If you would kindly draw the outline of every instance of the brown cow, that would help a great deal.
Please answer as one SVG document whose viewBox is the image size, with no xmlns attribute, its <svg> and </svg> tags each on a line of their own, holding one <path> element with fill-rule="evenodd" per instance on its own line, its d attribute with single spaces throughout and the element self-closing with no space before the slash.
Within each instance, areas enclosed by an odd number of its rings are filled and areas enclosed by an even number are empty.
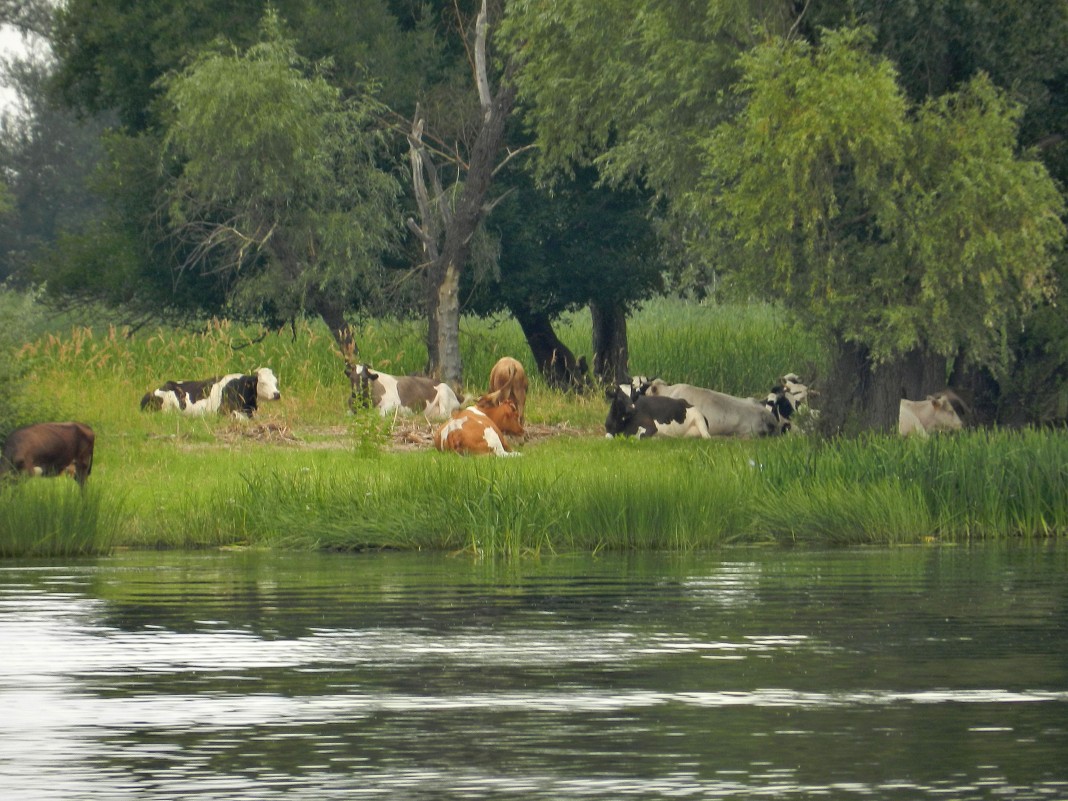
<svg viewBox="0 0 1068 801">
<path fill-rule="evenodd" d="M 506 356 L 498 360 L 490 371 L 488 393 L 500 393 L 496 396 L 501 401 L 510 399 L 514 401 L 517 410 L 520 424 L 525 421 L 525 405 L 528 388 L 528 381 L 526 373 L 522 365 L 518 360 Z"/>
<path fill-rule="evenodd" d="M 516 456 L 520 454 L 512 451 L 504 437 L 504 432 L 522 436 L 525 432 L 519 420 L 517 407 L 511 399 L 495 403 L 484 395 L 476 404 L 456 413 L 434 435 L 435 448 L 442 451 L 451 450 L 461 454 L 495 454 L 499 456 Z"/>
<path fill-rule="evenodd" d="M 95 438 L 94 432 L 89 426 L 75 422 L 41 423 L 23 427 L 12 432 L 4 444 L 0 461 L 0 473 L 12 470 L 25 473 L 31 476 L 54 476 L 69 472 L 80 485 L 84 485 L 91 471 Z"/>
</svg>

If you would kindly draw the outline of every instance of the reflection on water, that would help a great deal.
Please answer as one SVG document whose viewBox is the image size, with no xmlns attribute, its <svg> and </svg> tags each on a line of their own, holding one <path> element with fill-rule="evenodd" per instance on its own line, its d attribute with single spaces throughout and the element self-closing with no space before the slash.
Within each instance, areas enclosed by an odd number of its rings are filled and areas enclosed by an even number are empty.
<svg viewBox="0 0 1068 801">
<path fill-rule="evenodd" d="M 0 797 L 14 799 L 649 798 L 1065 799 L 1068 791 L 1068 549 L 985 547 L 821 552 L 741 551 L 713 555 L 555 558 L 503 566 L 428 555 L 125 554 L 82 564 L 0 563 Z"/>
</svg>

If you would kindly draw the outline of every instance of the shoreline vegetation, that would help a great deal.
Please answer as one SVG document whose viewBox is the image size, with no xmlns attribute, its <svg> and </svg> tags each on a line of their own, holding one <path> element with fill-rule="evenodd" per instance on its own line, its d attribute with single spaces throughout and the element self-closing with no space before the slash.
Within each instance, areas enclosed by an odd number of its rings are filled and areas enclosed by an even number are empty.
<svg viewBox="0 0 1068 801">
<path fill-rule="evenodd" d="M 374 410 L 348 414 L 349 383 L 340 358 L 322 324 L 302 323 L 275 334 L 213 320 L 197 332 L 72 329 L 42 336 L 22 347 L 35 420 L 77 419 L 98 433 L 93 472 L 84 493 L 65 478 L 0 485 L 0 557 L 70 556 L 130 548 L 424 549 L 497 556 L 612 550 L 697 550 L 737 544 L 829 545 L 959 543 L 980 539 L 1049 538 L 1068 532 L 1068 435 L 1058 430 L 974 430 L 922 440 L 876 435 L 830 440 L 799 434 L 764 440 L 609 440 L 602 435 L 607 403 L 598 389 L 579 396 L 549 390 L 537 375 L 518 326 L 510 319 L 465 320 L 461 331 L 467 395 L 477 397 L 496 358 L 514 354 L 532 374 L 527 439 L 518 443 L 522 459 L 466 458 L 435 452 L 428 443 L 433 426 L 421 418 L 381 419 Z M 769 306 L 723 306 L 659 300 L 644 306 L 629 322 L 632 371 L 746 395 L 761 395 L 782 374 L 795 371 L 818 388 L 825 357 L 817 340 Z M 280 377 L 283 400 L 263 404 L 252 422 L 140 412 L 143 392 L 171 378 L 199 378 L 269 365 Z M 361 360 L 395 375 L 421 371 L 426 355 L 418 322 L 374 320 L 356 326 Z M 558 331 L 578 354 L 590 353 L 588 315 L 574 314 L 561 321 Z"/>
</svg>

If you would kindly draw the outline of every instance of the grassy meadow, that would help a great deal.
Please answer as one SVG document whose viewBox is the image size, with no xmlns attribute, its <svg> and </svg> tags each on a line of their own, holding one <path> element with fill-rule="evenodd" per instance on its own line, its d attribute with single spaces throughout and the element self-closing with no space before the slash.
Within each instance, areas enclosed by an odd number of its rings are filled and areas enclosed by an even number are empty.
<svg viewBox="0 0 1068 801">
<path fill-rule="evenodd" d="M 83 493 L 67 478 L 0 485 L 0 556 L 64 555 L 134 548 L 264 547 L 302 549 L 434 549 L 496 555 L 613 549 L 700 549 L 735 543 L 829 544 L 959 542 L 976 538 L 1053 537 L 1068 531 L 1068 437 L 1058 432 L 974 431 L 922 441 L 876 436 L 829 441 L 802 435 L 756 441 L 607 440 L 602 433 L 607 405 L 599 391 L 579 396 L 552 391 L 535 375 L 527 411 L 529 435 L 519 459 L 465 458 L 434 452 L 428 443 L 433 428 L 422 420 L 382 419 L 372 411 L 347 414 L 349 386 L 340 357 L 322 324 L 304 323 L 275 334 L 213 320 L 198 331 L 137 331 L 73 329 L 40 337 L 19 352 L 30 371 L 30 403 L 36 420 L 78 419 L 98 433 L 93 473 Z M 662 300 L 645 306 L 629 323 L 632 371 L 716 388 L 740 395 L 761 395 L 782 373 L 820 374 L 823 356 L 820 344 L 771 307 L 703 305 Z M 283 400 L 264 405 L 249 422 L 140 412 L 140 396 L 168 378 L 199 378 L 270 365 L 280 378 Z M 513 320 L 465 320 L 460 332 L 468 394 L 478 394 L 494 360 L 508 353 L 530 365 L 529 351 Z M 377 320 L 356 327 L 361 360 L 396 375 L 420 371 L 426 358 L 419 323 Z M 590 354 L 589 316 L 577 314 L 562 321 L 557 332 L 579 354 Z"/>
</svg>

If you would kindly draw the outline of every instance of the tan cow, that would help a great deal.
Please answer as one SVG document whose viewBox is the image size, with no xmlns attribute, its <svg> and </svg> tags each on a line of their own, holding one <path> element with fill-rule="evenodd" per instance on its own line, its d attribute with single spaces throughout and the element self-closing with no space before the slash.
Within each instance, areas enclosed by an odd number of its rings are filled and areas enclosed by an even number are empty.
<svg viewBox="0 0 1068 801">
<path fill-rule="evenodd" d="M 921 401 L 902 399 L 899 405 L 899 417 L 898 432 L 904 436 L 916 435 L 926 438 L 930 433 L 959 430 L 963 427 L 962 416 L 968 412 L 967 407 L 956 394 L 949 390 L 944 390 Z"/>
<path fill-rule="evenodd" d="M 521 424 L 525 421 L 525 406 L 528 389 L 528 381 L 526 373 L 521 363 L 512 357 L 503 357 L 496 362 L 490 372 L 488 393 L 500 393 L 496 396 L 501 401 L 511 399 L 515 404 Z"/>
</svg>

